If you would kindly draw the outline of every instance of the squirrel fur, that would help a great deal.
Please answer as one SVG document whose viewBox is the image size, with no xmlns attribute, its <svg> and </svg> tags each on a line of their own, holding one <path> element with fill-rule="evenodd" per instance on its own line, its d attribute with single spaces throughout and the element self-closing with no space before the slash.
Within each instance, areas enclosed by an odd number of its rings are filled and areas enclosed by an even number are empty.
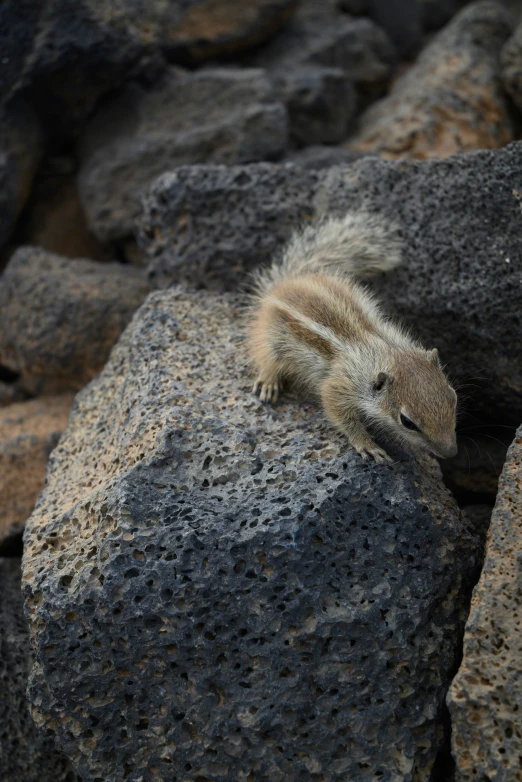
<svg viewBox="0 0 522 782">
<path fill-rule="evenodd" d="M 392 269 L 401 263 L 402 246 L 395 226 L 368 212 L 358 211 L 339 219 L 329 218 L 294 235 L 280 258 L 269 268 L 257 274 L 253 314 L 248 335 L 249 354 L 258 374 L 253 388 L 262 401 L 275 403 L 283 383 L 287 380 L 319 401 L 331 422 L 345 434 L 352 447 L 365 458 L 372 457 L 377 461 L 390 461 L 388 454 L 374 441 L 368 430 L 368 426 L 413 448 L 426 450 L 443 459 L 457 454 L 455 429 L 456 394 L 446 378 L 436 349 L 426 350 L 402 328 L 385 317 L 373 295 L 357 279 Z"/>
</svg>

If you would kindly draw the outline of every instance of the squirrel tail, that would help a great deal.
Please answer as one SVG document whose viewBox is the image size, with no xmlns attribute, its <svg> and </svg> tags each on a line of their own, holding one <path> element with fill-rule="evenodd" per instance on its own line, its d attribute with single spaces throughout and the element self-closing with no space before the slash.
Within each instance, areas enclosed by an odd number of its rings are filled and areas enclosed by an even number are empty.
<svg viewBox="0 0 522 782">
<path fill-rule="evenodd" d="M 258 292 L 263 292 L 281 279 L 316 272 L 332 272 L 346 276 L 356 278 L 367 276 L 392 269 L 402 262 L 402 246 L 397 227 L 380 216 L 362 210 L 349 213 L 341 218 L 328 218 L 295 234 L 286 246 L 280 259 L 269 268 L 257 273 L 256 284 Z"/>
</svg>

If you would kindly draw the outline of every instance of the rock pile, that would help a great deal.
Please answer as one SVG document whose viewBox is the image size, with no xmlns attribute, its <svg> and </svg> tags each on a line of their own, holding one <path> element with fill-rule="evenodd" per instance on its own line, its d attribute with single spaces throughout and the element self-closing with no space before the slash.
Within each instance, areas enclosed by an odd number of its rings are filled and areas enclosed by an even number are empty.
<svg viewBox="0 0 522 782">
<path fill-rule="evenodd" d="M 522 29 L 516 2 L 436 0 L 182 0 L 74 0 L 5 0 L 0 5 L 0 171 L 3 177 L 0 229 L 0 558 L 0 614 L 0 723 L 0 779 L 137 782 L 228 780 L 453 782 L 446 694 L 456 667 L 506 449 L 522 419 L 521 301 Z M 308 402 L 287 396 L 270 410 L 252 398 L 241 333 L 246 312 L 243 288 L 250 272 L 276 255 L 295 228 L 361 206 L 394 221 L 405 246 L 403 267 L 371 283 L 387 309 L 441 354 L 459 388 L 461 452 L 440 471 L 428 457 L 418 462 L 397 450 L 393 467 L 362 464 Z M 502 601 L 516 615 L 517 482 L 520 478 L 518 439 L 509 454 L 464 644 L 464 662 L 450 694 L 454 755 L 461 779 L 519 780 L 514 647 L 514 620 L 496 609 Z M 26 519 L 24 585 L 30 631 L 22 618 L 18 565 Z M 36 727 L 30 720 L 24 692 L 30 667 L 29 691 Z"/>
</svg>

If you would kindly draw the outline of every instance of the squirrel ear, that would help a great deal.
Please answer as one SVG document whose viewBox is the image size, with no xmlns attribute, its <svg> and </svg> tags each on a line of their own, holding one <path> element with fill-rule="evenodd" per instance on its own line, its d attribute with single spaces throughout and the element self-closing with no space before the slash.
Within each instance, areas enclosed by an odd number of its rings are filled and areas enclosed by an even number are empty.
<svg viewBox="0 0 522 782">
<path fill-rule="evenodd" d="M 435 348 L 434 349 L 428 350 L 427 353 L 428 360 L 434 364 L 440 367 L 441 366 L 440 361 L 438 350 Z"/>
<path fill-rule="evenodd" d="M 383 390 L 383 389 L 389 381 L 391 377 L 384 372 L 380 372 L 375 380 L 373 384 L 373 390 L 377 392 Z"/>
</svg>

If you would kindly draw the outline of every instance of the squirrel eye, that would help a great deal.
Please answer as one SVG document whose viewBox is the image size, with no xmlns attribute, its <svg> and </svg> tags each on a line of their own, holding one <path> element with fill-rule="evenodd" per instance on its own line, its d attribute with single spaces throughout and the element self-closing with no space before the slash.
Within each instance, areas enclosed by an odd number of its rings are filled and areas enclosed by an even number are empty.
<svg viewBox="0 0 522 782">
<path fill-rule="evenodd" d="M 420 431 L 417 425 L 407 417 L 401 413 L 400 416 L 401 423 L 408 429 L 414 431 Z"/>
</svg>

